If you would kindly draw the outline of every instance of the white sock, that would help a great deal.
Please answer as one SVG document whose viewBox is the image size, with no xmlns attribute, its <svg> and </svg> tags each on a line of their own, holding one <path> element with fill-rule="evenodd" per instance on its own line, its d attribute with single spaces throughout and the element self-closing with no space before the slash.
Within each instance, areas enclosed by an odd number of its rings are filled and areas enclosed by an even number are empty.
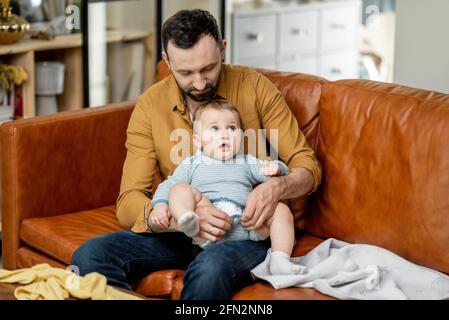
<svg viewBox="0 0 449 320">
<path fill-rule="evenodd" d="M 281 251 L 275 251 L 271 252 L 270 263 L 270 271 L 272 275 L 299 275 L 305 273 L 305 267 L 295 263 L 291 262 L 289 255 Z"/>
<path fill-rule="evenodd" d="M 188 212 L 187 212 L 178 219 L 178 227 L 180 231 L 184 232 L 187 236 L 192 237 L 196 236 L 199 232 L 199 218 L 195 212 L 191 211 L 190 211 Z"/>
</svg>

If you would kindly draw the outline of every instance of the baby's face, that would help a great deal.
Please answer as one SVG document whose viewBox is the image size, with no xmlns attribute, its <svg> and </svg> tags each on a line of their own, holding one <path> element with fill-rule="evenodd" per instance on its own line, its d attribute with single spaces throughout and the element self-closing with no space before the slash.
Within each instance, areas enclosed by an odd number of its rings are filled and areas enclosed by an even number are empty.
<svg viewBox="0 0 449 320">
<path fill-rule="evenodd" d="M 218 110 L 208 109 L 201 114 L 199 123 L 200 127 L 198 131 L 200 135 L 194 133 L 193 140 L 197 148 L 203 147 L 203 153 L 208 156 L 218 160 L 228 160 L 235 156 L 240 150 L 242 135 L 239 119 L 237 114 L 231 111 L 223 110 Z"/>
</svg>

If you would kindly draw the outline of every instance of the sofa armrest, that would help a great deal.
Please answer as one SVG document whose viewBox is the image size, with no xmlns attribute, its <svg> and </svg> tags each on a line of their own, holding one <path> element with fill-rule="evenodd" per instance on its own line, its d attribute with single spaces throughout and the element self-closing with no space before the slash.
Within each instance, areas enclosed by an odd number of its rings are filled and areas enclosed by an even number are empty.
<svg viewBox="0 0 449 320">
<path fill-rule="evenodd" d="M 127 127 L 135 102 L 127 102 L 99 108 L 92 108 L 59 113 L 54 115 L 33 118 L 3 123 L 0 127 L 1 147 L 2 201 L 2 222 L 4 265 L 9 268 L 15 268 L 15 255 L 21 244 L 19 236 L 22 219 L 34 217 L 44 217 L 98 208 L 114 204 L 119 192 L 123 164 L 126 154 L 125 144 Z"/>
</svg>

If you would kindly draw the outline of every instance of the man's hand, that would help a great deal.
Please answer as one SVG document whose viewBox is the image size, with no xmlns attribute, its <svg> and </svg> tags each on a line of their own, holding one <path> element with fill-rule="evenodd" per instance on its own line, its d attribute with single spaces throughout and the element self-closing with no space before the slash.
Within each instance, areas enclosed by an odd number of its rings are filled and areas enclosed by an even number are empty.
<svg viewBox="0 0 449 320">
<path fill-rule="evenodd" d="M 224 212 L 216 208 L 212 205 L 199 205 L 201 206 L 196 206 L 195 211 L 199 217 L 200 221 L 200 231 L 198 236 L 204 239 L 214 242 L 226 234 L 227 231 L 231 230 L 233 224 L 233 220 Z"/>
<path fill-rule="evenodd" d="M 159 203 L 154 206 L 154 207 L 150 214 L 149 219 L 149 224 L 151 228 L 151 226 L 155 226 L 158 228 L 167 228 L 171 225 L 170 224 L 171 213 L 170 213 L 168 204 L 164 203 Z"/>
<path fill-rule="evenodd" d="M 246 208 L 245 208 L 241 222 L 243 226 L 246 230 L 255 230 L 261 227 L 265 221 L 272 217 L 276 207 L 280 199 L 279 189 L 276 185 L 273 178 L 264 183 L 261 184 L 254 189 L 248 196 Z"/>
<path fill-rule="evenodd" d="M 262 175 L 267 176 L 276 176 L 280 174 L 281 174 L 282 171 L 280 167 L 277 162 L 271 161 L 264 161 L 260 166 L 260 168 Z"/>
</svg>

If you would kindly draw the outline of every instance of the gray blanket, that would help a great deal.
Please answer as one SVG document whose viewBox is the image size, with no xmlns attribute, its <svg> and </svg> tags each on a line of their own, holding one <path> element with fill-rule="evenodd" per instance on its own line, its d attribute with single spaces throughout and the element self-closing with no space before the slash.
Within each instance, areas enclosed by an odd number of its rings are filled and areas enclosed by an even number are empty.
<svg viewBox="0 0 449 320">
<path fill-rule="evenodd" d="M 349 244 L 345 242 L 333 239 L 328 239 L 315 248 L 305 256 L 301 257 L 291 258 L 291 261 L 306 267 L 305 273 L 301 275 L 271 275 L 269 269 L 271 249 L 269 249 L 266 259 L 260 264 L 250 271 L 253 276 L 267 281 L 276 289 L 291 287 L 313 288 L 322 293 L 340 299 L 423 299 L 449 299 L 449 277 L 443 273 L 421 266 L 412 263 L 385 249 L 371 245 L 359 244 Z"/>
</svg>

